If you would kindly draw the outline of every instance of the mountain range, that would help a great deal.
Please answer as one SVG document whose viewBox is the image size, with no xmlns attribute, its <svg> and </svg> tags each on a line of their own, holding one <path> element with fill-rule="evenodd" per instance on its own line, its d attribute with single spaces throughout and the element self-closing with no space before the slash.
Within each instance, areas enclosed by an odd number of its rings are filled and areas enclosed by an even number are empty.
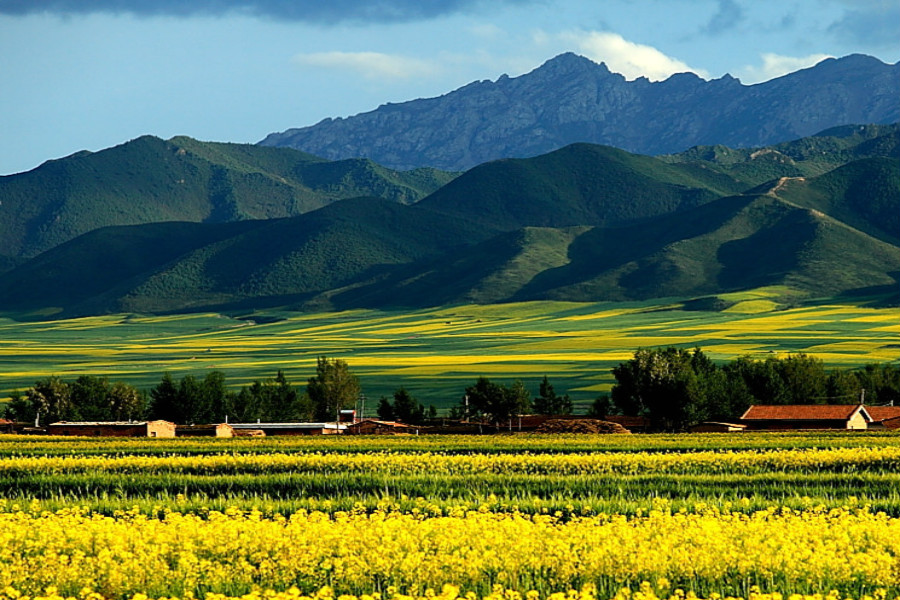
<svg viewBox="0 0 900 600">
<path fill-rule="evenodd" d="M 305 309 L 416 307 L 454 303 L 557 299 L 582 301 L 702 297 L 775 284 L 807 297 L 859 292 L 895 293 L 900 279 L 900 125 L 841 126 L 803 139 L 747 150 L 718 145 L 653 157 L 581 142 L 535 157 L 487 162 L 461 174 L 427 170 L 399 173 L 366 160 L 328 161 L 285 148 L 141 138 L 110 150 L 52 161 L 29 173 L 0 179 L 1 210 L 14 217 L 0 222 L 8 269 L 0 275 L 0 310 L 27 316 L 283 307 Z M 27 207 L 26 194 L 42 199 L 41 212 Z"/>
<path fill-rule="evenodd" d="M 526 75 L 475 82 L 439 97 L 385 105 L 372 111 L 345 118 L 326 119 L 315 125 L 270 134 L 259 143 L 264 146 L 291 147 L 333 160 L 364 156 L 395 170 L 428 166 L 453 171 L 467 170 L 485 162 L 505 158 L 538 156 L 577 142 L 606 145 L 645 155 L 673 154 L 700 145 L 723 145 L 733 148 L 758 148 L 813 135 L 825 129 L 852 123 L 890 124 L 900 120 L 900 63 L 889 65 L 863 54 L 825 60 L 812 67 L 758 84 L 747 86 L 729 75 L 708 81 L 688 72 L 655 83 L 641 77 L 632 81 L 584 57 L 569 53 L 555 57 Z"/>
</svg>

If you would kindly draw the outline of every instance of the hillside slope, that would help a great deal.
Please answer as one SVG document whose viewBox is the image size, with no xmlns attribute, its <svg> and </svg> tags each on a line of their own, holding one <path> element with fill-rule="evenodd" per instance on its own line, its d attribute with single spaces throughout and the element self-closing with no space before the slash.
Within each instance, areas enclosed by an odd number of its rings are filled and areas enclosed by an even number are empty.
<svg viewBox="0 0 900 600">
<path fill-rule="evenodd" d="M 0 275 L 0 309 L 26 316 L 239 309 L 275 306 L 304 309 L 415 307 L 471 302 L 496 302 L 545 299 L 583 301 L 694 297 L 775 285 L 791 289 L 791 294 L 817 296 L 872 289 L 896 289 L 900 275 L 900 158 L 870 154 L 895 151 L 887 135 L 855 132 L 807 143 L 807 149 L 756 150 L 742 157 L 720 148 L 712 154 L 697 149 L 695 160 L 645 157 L 606 147 L 578 144 L 535 158 L 498 161 L 473 169 L 411 206 L 372 196 L 341 200 L 298 216 L 274 219 L 195 223 L 173 222 L 101 228 L 61 244 Z M 814 148 L 832 145 L 835 156 L 821 157 Z M 816 175 L 795 175 L 820 172 L 827 163 L 840 166 Z"/>
<path fill-rule="evenodd" d="M 96 153 L 84 152 L 46 163 L 29 172 L 0 177 L 0 199 L 4 218 L 0 220 L 0 254 L 9 257 L 32 257 L 59 244 L 100 227 L 170 221 L 217 222 L 296 216 L 340 199 L 362 196 L 377 196 L 403 203 L 413 203 L 452 179 L 453 175 L 429 169 L 400 173 L 379 166 L 367 160 L 328 161 L 289 149 L 267 148 L 245 144 L 207 143 L 180 136 L 167 141 L 146 136 Z"/>
</svg>

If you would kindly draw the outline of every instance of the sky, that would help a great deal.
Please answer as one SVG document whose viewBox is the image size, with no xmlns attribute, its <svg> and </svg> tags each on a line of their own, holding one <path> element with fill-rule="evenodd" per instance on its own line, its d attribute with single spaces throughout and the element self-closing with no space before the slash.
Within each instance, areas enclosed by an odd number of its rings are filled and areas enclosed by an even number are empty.
<svg viewBox="0 0 900 600">
<path fill-rule="evenodd" d="M 751 85 L 812 65 L 825 58 L 864 53 L 891 64 L 900 61 L 900 0 L 375 0 L 0 0 L 0 175 L 21 172 L 81 150 L 99 151 L 148 133 L 166 139 L 181 134 L 208 141 L 256 143 L 270 133 L 314 124 L 323 119 L 368 112 L 383 104 L 441 95 L 475 80 L 495 80 L 501 75 L 520 76 L 562 52 L 576 52 L 632 79 L 642 76 L 661 81 L 673 73 L 691 71 L 708 80 L 730 74 Z"/>
</svg>

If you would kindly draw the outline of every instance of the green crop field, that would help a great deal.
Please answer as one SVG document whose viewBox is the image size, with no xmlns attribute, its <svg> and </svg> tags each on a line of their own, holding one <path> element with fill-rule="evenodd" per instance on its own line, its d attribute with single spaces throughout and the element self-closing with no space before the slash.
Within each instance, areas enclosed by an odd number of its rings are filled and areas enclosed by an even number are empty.
<svg viewBox="0 0 900 600">
<path fill-rule="evenodd" d="M 568 391 L 582 410 L 600 393 L 610 390 L 613 381 L 610 369 L 641 347 L 700 347 L 716 361 L 747 354 L 758 359 L 775 354 L 804 352 L 820 358 L 829 366 L 854 367 L 868 363 L 900 361 L 900 309 L 832 302 L 777 311 L 773 298 L 777 291 L 763 290 L 727 297 L 734 304 L 724 312 L 683 310 L 684 303 L 582 303 L 540 302 L 452 307 L 401 312 L 365 310 L 315 314 L 269 312 L 238 317 L 215 314 L 188 314 L 165 316 L 118 315 L 43 322 L 0 321 L 0 397 L 29 387 L 36 379 L 54 374 L 70 380 L 82 374 L 103 375 L 147 389 L 156 384 L 166 370 L 177 376 L 221 370 L 234 387 L 274 376 L 279 368 L 297 385 L 314 374 L 316 356 L 345 359 L 360 378 L 372 414 L 378 397 L 403 385 L 425 403 L 445 408 L 457 402 L 466 386 L 482 375 L 507 382 L 520 377 L 533 392 L 546 373 L 560 393 Z"/>
</svg>

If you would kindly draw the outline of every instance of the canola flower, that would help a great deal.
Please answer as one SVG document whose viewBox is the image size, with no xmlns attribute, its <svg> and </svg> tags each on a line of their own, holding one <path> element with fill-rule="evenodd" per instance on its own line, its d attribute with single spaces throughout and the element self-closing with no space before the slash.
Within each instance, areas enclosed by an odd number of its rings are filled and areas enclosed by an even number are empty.
<svg viewBox="0 0 900 600">
<path fill-rule="evenodd" d="M 900 519 L 863 509 L 766 510 L 748 514 L 700 508 L 692 513 L 655 510 L 644 516 L 598 515 L 562 519 L 557 515 L 494 514 L 484 510 L 438 516 L 427 507 L 407 513 L 357 510 L 332 514 L 300 511 L 288 517 L 234 509 L 201 515 L 166 511 L 161 519 L 133 510 L 106 517 L 75 508 L 53 512 L 16 509 L 0 513 L 0 573 L 0 600 L 95 593 L 101 598 L 207 597 L 216 600 L 263 590 L 333 590 L 375 600 L 374 591 L 393 599 L 396 591 L 414 597 L 450 582 L 476 594 L 491 594 L 495 586 L 522 594 L 530 591 L 553 600 L 569 598 L 555 595 L 560 590 L 581 590 L 587 585 L 603 598 L 617 597 L 622 588 L 637 588 L 642 581 L 664 581 L 711 599 L 729 595 L 754 598 L 751 587 L 788 594 L 808 594 L 835 589 L 844 597 L 863 597 L 880 589 L 891 599 L 900 592 Z"/>
<path fill-rule="evenodd" d="M 579 590 L 569 590 L 565 593 L 555 592 L 544 596 L 533 590 L 523 595 L 517 591 L 495 586 L 490 593 L 480 596 L 472 592 L 462 594 L 459 587 L 449 584 L 444 584 L 439 595 L 429 588 L 422 594 L 402 594 L 390 588 L 385 595 L 377 592 L 360 595 L 336 595 L 332 588 L 324 587 L 314 593 L 307 595 L 302 594 L 298 588 L 293 587 L 283 592 L 268 590 L 262 592 L 255 590 L 239 597 L 229 596 L 222 594 L 208 594 L 204 600 L 524 600 L 599 600 L 595 586 L 585 585 Z M 679 588 L 666 593 L 669 587 L 664 579 L 655 588 L 648 582 L 643 582 L 635 592 L 629 587 L 620 589 L 611 600 L 703 600 L 691 592 L 686 592 Z M 78 596 L 61 596 L 55 587 L 50 587 L 42 595 L 26 596 L 11 588 L 0 590 L 0 600 L 110 600 L 85 588 Z M 747 596 L 747 600 L 843 600 L 854 600 L 835 591 L 824 594 L 793 594 L 786 596 L 780 593 L 762 593 L 754 587 Z M 858 600 L 883 600 L 886 596 L 884 590 L 876 590 L 874 594 L 861 596 Z M 711 594 L 708 600 L 744 600 L 744 597 L 726 596 Z M 145 594 L 137 593 L 127 600 L 149 600 Z M 197 600 L 193 594 L 187 593 L 183 600 Z M 181 600 L 175 596 L 166 600 Z"/>
<path fill-rule="evenodd" d="M 323 453 L 217 454 L 201 456 L 178 455 L 162 456 L 127 455 L 123 456 L 20 456 L 0 460 L 0 474 L 17 474 L 81 472 L 151 473 L 164 472 L 212 474 L 275 472 L 419 473 L 461 475 L 480 473 L 579 474 L 704 473 L 800 470 L 804 472 L 871 468 L 900 469 L 900 446 L 822 449 L 792 449 L 761 451 L 725 451 L 704 450 L 687 453 L 652 452 L 541 454 L 518 453 L 482 454 L 447 454 L 431 452 L 404 453 L 384 452 L 360 453 Z"/>
</svg>

